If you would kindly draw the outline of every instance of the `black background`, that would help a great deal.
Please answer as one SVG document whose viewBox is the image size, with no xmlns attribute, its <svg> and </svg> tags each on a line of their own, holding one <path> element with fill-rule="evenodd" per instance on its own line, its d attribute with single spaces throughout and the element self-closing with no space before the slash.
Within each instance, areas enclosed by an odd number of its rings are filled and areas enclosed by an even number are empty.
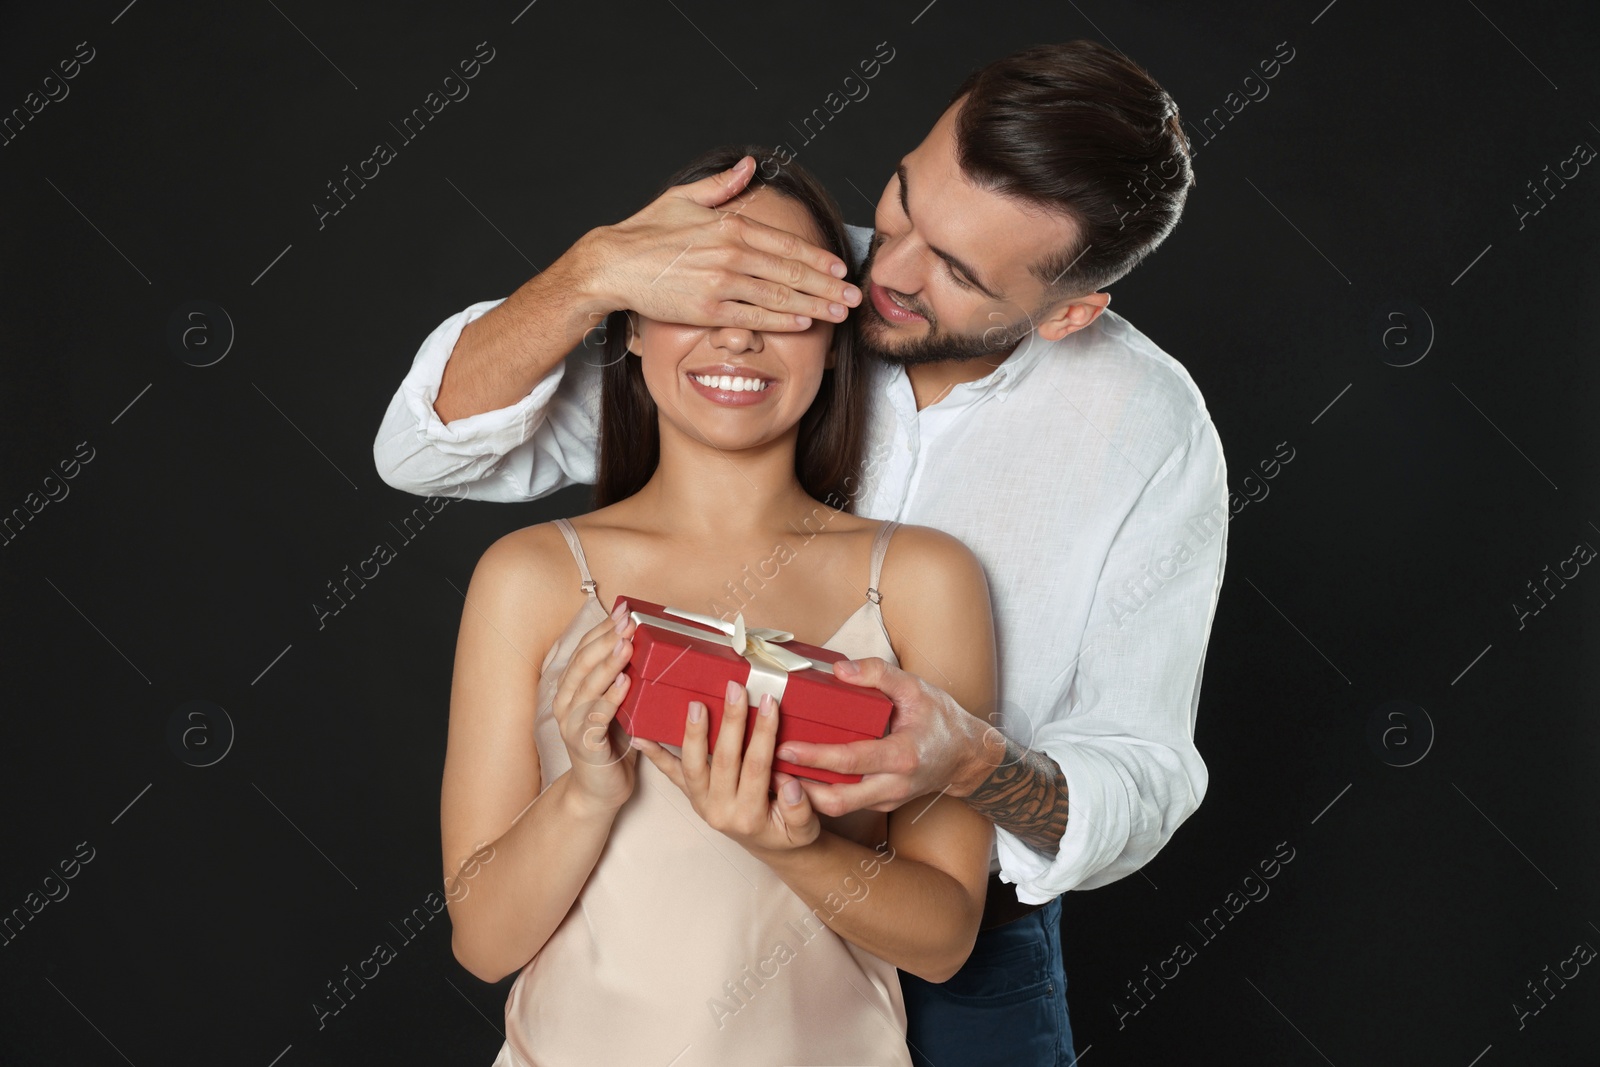
<svg viewBox="0 0 1600 1067">
<path fill-rule="evenodd" d="M 1197 737 L 1212 776 L 1202 808 L 1140 875 L 1064 900 L 1064 946 L 1076 1047 L 1090 1067 L 1144 1063 L 1553 1065 L 1600 1063 L 1600 977 L 1590 963 L 1520 1028 L 1513 1002 L 1584 942 L 1600 948 L 1594 566 L 1586 567 L 1520 627 L 1513 603 L 1583 542 L 1600 546 L 1595 430 L 1600 173 L 1590 164 L 1518 228 L 1527 184 L 1600 137 L 1593 5 L 1490 2 L 1036 3 L 958 0 L 758 5 L 711 0 L 332 5 L 287 0 L 189 6 L 111 2 L 11 6 L 0 25 L 0 112 L 9 113 L 85 40 L 96 57 L 0 154 L 4 226 L 0 513 L 11 514 L 86 440 L 95 457 L 0 550 L 5 653 L 0 914 L 18 907 L 84 841 L 95 857 L 0 953 L 0 1062 L 35 1064 L 489 1064 L 500 1044 L 504 996 L 455 964 L 443 915 L 407 943 L 391 927 L 440 887 L 438 802 L 453 646 L 467 580 L 478 555 L 503 531 L 588 508 L 582 487 L 528 506 L 453 501 L 322 630 L 310 604 L 420 502 L 381 483 L 370 450 L 385 405 L 427 331 L 468 302 L 507 294 L 589 228 L 631 214 L 667 172 L 713 142 L 779 140 L 885 40 L 895 58 L 801 154 L 857 223 L 968 69 L 1033 43 L 1091 36 L 1133 55 L 1174 95 L 1192 129 L 1285 42 L 1294 52 L 1260 98 L 1195 140 L 1197 183 L 1183 222 L 1153 258 L 1113 288 L 1114 307 L 1186 365 L 1206 396 L 1241 500 L 1206 665 Z M 317 199 L 484 40 L 496 54 L 470 88 L 320 230 Z M 195 299 L 222 305 L 237 334 L 225 358 L 207 367 L 167 338 L 173 314 Z M 311 1002 L 384 939 L 399 955 L 319 1031 Z M 1194 928 L 1283 843 L 1295 858 L 1209 943 Z M 174 713 L 191 699 L 220 705 L 237 736 L 213 765 L 227 728 L 218 714 L 186 746 L 168 741 Z M 1128 989 L 1182 940 L 1198 954 L 1140 1007 Z M 1295 459 L 1261 478 L 1281 441 Z"/>
</svg>

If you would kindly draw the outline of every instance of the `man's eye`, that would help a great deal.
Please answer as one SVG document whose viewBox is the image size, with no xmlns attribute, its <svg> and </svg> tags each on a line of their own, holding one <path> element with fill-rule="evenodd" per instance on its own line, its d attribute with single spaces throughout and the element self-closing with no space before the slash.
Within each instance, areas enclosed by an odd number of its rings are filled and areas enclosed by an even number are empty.
<svg viewBox="0 0 1600 1067">
<path fill-rule="evenodd" d="M 972 290 L 976 288 L 969 282 L 963 279 L 961 275 L 947 264 L 946 269 L 951 280 L 959 287 L 966 290 Z"/>
</svg>

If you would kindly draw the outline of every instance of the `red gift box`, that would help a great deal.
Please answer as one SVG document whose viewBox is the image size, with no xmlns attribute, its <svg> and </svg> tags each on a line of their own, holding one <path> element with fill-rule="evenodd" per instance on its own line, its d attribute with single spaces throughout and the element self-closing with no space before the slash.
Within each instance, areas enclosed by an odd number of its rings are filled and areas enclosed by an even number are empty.
<svg viewBox="0 0 1600 1067">
<path fill-rule="evenodd" d="M 632 735 L 665 744 L 682 745 L 690 700 L 700 700 L 709 710 L 709 743 L 714 747 L 722 720 L 727 683 L 732 679 L 746 686 L 752 709 L 746 724 L 746 746 L 754 731 L 760 693 L 781 691 L 777 745 L 789 740 L 836 743 L 883 737 L 894 705 L 881 691 L 840 681 L 832 674 L 831 663 L 851 657 L 831 650 L 793 640 L 791 634 L 762 628 L 744 632 L 742 615 L 732 622 L 623 596 L 637 625 L 632 638 L 633 652 L 625 671 L 632 681 L 616 719 Z M 774 757 L 772 767 L 799 777 L 834 783 L 859 782 L 860 776 L 792 764 Z M 735 650 L 736 630 L 746 638 L 744 653 Z M 798 656 L 812 662 L 797 670 Z"/>
</svg>

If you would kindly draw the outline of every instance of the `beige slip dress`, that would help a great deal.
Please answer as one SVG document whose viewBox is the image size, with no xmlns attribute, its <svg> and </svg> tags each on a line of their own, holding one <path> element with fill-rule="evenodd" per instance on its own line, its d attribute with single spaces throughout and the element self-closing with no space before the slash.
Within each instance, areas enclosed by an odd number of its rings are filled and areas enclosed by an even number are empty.
<svg viewBox="0 0 1600 1067">
<path fill-rule="evenodd" d="M 610 837 L 572 909 L 512 984 L 505 1010 L 506 1039 L 492 1067 L 752 1067 L 837 1064 L 909 1067 L 905 1013 L 896 967 L 837 936 L 771 869 L 704 822 L 678 787 L 640 754 L 635 789 L 616 816 Z M 544 788 L 570 768 L 570 758 L 552 713 L 556 684 L 581 637 L 607 617 L 572 523 L 560 518 L 557 522 L 573 553 L 587 598 L 541 665 L 535 733 Z M 883 557 L 896 522 L 884 522 L 873 543 L 866 600 L 822 646 L 856 658 L 878 656 L 898 666 L 880 614 L 878 584 Z M 836 906 L 851 907 L 871 891 L 872 880 L 860 868 L 841 873 Z M 878 831 L 833 829 L 864 844 L 885 825 L 876 813 L 857 813 L 879 818 Z"/>
</svg>

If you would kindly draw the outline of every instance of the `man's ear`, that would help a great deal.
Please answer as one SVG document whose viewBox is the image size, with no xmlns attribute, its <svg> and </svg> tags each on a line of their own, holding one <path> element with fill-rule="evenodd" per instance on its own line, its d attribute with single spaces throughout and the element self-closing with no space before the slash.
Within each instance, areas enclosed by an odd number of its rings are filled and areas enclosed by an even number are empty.
<svg viewBox="0 0 1600 1067">
<path fill-rule="evenodd" d="M 1038 324 L 1037 333 L 1046 340 L 1056 341 L 1091 324 L 1110 303 L 1111 295 L 1106 292 L 1095 292 L 1066 301 L 1049 309 Z"/>
</svg>

